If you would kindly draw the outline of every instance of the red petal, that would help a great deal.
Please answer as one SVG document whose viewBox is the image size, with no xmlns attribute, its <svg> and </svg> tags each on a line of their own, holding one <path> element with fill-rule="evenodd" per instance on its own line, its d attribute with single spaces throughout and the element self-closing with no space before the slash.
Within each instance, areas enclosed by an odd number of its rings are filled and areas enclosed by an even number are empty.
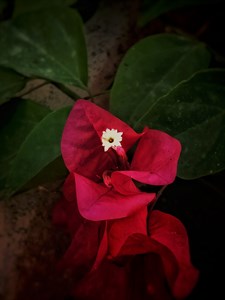
<svg viewBox="0 0 225 300">
<path fill-rule="evenodd" d="M 126 124 L 105 110 L 94 104 L 85 100 L 78 100 L 70 113 L 64 128 L 61 144 L 62 155 L 67 168 L 72 172 L 76 172 L 95 181 L 99 180 L 98 176 L 102 176 L 103 170 L 112 169 L 115 165 L 115 163 L 110 155 L 110 151 L 104 152 L 101 140 L 102 132 L 108 128 L 111 129 L 116 129 L 120 132 L 123 132 L 122 139 L 122 145 L 126 151 L 138 140 L 141 135 L 136 133 Z"/>
<path fill-rule="evenodd" d="M 128 282 L 127 269 L 119 267 L 116 265 L 106 260 L 95 272 L 90 273 L 84 278 L 80 281 L 75 284 L 73 292 L 74 299 L 85 300 L 113 300 L 117 299 L 118 300 L 122 300 L 126 299 L 133 300 L 135 299 L 129 298 L 126 296 L 130 289 Z"/>
<path fill-rule="evenodd" d="M 67 178 L 64 183 L 63 190 L 63 196 L 60 201 L 57 202 L 53 210 L 53 216 L 52 216 L 54 224 L 63 225 L 70 234 L 73 235 L 75 231 L 76 232 L 80 225 L 83 219 L 78 210 L 75 189 L 74 175 L 71 173 Z"/>
<path fill-rule="evenodd" d="M 116 171 L 111 174 L 111 183 L 116 191 L 124 195 L 130 195 L 140 193 L 140 191 L 136 186 L 133 181 L 130 177 L 120 172 L 119 172 Z"/>
<path fill-rule="evenodd" d="M 66 201 L 76 201 L 76 195 L 75 188 L 74 177 L 73 173 L 70 173 L 67 177 L 65 181 L 64 180 L 63 189 L 63 193 L 64 197 L 68 200 Z"/>
<path fill-rule="evenodd" d="M 78 207 L 80 213 L 84 218 L 95 221 L 100 220 L 109 220 L 123 218 L 132 215 L 140 209 L 148 205 L 155 198 L 155 194 L 151 194 L 140 192 L 135 194 L 129 195 L 124 195 L 120 194 L 113 189 L 107 187 L 102 184 L 98 184 L 78 174 L 74 173 L 75 178 L 77 199 Z"/>
<path fill-rule="evenodd" d="M 155 253 L 160 257 L 167 280 L 173 294 L 176 299 L 184 299 L 192 290 L 198 279 L 198 272 L 191 263 L 190 258 L 188 238 L 185 228 L 179 220 L 172 216 L 158 211 L 152 211 L 149 220 L 149 224 L 150 238 L 143 235 L 134 235 L 129 237 L 121 250 L 119 255 L 131 255 L 149 253 Z"/>
<path fill-rule="evenodd" d="M 104 232 L 99 246 L 97 255 L 94 263 L 92 267 L 91 272 L 95 271 L 100 265 L 105 257 L 106 257 L 108 250 L 108 233 L 107 235 L 108 227 L 107 222 L 106 222 Z"/>
<path fill-rule="evenodd" d="M 166 283 L 165 274 L 164 274 L 162 265 L 159 257 L 153 254 L 148 255 L 138 255 L 129 259 L 120 261 L 119 264 L 112 261 L 105 260 L 95 272 L 90 273 L 80 281 L 76 283 L 73 292 L 75 299 L 84 300 L 100 300 L 98 299 L 106 300 L 126 300 L 124 299 L 133 300 L 174 300 Z"/>
<path fill-rule="evenodd" d="M 88 273 L 91 269 L 95 261 L 99 246 L 101 238 L 99 236 L 99 232 L 101 224 L 100 222 L 93 222 L 85 220 L 82 220 L 79 225 L 79 226 L 73 236 L 72 242 L 61 260 L 59 264 L 59 268 L 66 269 L 70 269 L 73 274 L 76 278 L 81 278 Z"/>
<path fill-rule="evenodd" d="M 181 222 L 175 217 L 165 213 L 158 211 L 153 211 L 149 219 L 149 226 L 151 238 L 165 246 L 171 251 L 175 258 L 179 268 L 179 272 L 175 282 L 172 288 L 174 296 L 178 298 L 185 298 L 190 292 L 196 283 L 198 279 L 198 272 L 191 264 L 189 248 L 189 243 L 187 233 L 185 228 Z"/>
<path fill-rule="evenodd" d="M 135 153 L 132 162 L 130 171 L 121 171 L 121 173 L 125 174 L 138 181 L 146 184 L 157 185 L 164 185 L 169 184 L 173 182 L 176 176 L 177 170 L 177 165 L 181 149 L 181 146 L 178 140 L 161 131 L 155 130 L 146 129 L 144 134 L 141 138 L 139 142 Z"/>
<path fill-rule="evenodd" d="M 104 225 L 99 222 L 94 222 L 86 220 L 81 217 L 79 213 L 75 202 L 69 202 L 64 198 L 57 203 L 54 209 L 53 214 L 53 221 L 55 224 L 64 225 L 70 233 L 71 237 L 71 242 L 69 247 L 60 260 L 58 264 L 59 270 L 64 269 L 70 269 L 75 279 L 82 278 L 86 273 L 90 271 L 95 261 L 98 261 L 94 264 L 100 264 L 104 257 L 105 253 L 104 254 L 101 246 L 104 241 L 100 234 L 100 228 Z M 103 241 L 100 243 L 101 239 Z"/>
<path fill-rule="evenodd" d="M 147 207 L 146 207 L 144 208 L 143 208 L 135 214 L 131 216 L 126 218 L 113 221 L 112 221 L 108 234 L 109 244 L 109 248 L 108 252 L 110 256 L 114 257 L 117 256 L 121 248 L 129 236 L 135 233 L 140 233 L 146 235 L 147 235 Z"/>
</svg>

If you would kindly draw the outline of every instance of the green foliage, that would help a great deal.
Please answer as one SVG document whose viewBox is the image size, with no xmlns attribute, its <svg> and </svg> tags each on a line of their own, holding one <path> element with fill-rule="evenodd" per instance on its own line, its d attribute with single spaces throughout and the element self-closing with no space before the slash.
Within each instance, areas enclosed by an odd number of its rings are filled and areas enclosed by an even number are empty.
<svg viewBox="0 0 225 300">
<path fill-rule="evenodd" d="M 144 39 L 139 42 L 129 49 L 119 67 L 115 79 L 111 92 L 111 101 L 110 103 L 111 111 L 119 117 L 127 122 L 136 129 L 142 129 L 140 122 L 147 109 L 152 107 L 157 99 L 166 94 L 180 82 L 188 78 L 195 72 L 201 69 L 208 67 L 210 55 L 204 44 L 189 39 L 182 36 L 178 36 L 169 34 L 159 34 Z"/>
<path fill-rule="evenodd" d="M 28 77 L 39 77 L 64 84 L 69 84 L 84 88 L 87 84 L 87 58 L 86 49 L 81 18 L 75 10 L 65 7 L 56 7 L 49 9 L 36 11 L 21 15 L 11 20 L 4 22 L 0 25 L 0 65 L 11 68 Z"/>
<path fill-rule="evenodd" d="M 10 170 L 12 164 L 21 146 L 28 135 L 37 124 L 48 114 L 49 114 L 50 110 L 45 107 L 28 100 L 20 99 L 15 99 L 6 103 L 0 107 L 0 138 L 1 142 L 0 153 L 0 167 L 1 171 L 0 180 L 0 190 L 4 190 L 6 187 L 6 179 Z M 17 169 L 15 175 L 17 177 Z M 29 151 L 32 152 L 32 147 Z"/>
<path fill-rule="evenodd" d="M 9 69 L 8 69 L 1 67 L 0 68 L 0 105 L 7 101 L 11 98 L 25 86 L 26 82 L 26 78 L 15 72 Z"/>
<path fill-rule="evenodd" d="M 52 174 L 54 175 L 54 171 L 51 164 L 55 162 L 57 158 L 61 157 L 60 142 L 63 128 L 71 107 L 66 107 L 50 113 L 43 118 L 30 132 L 16 153 L 16 155 L 11 164 L 10 171 L 7 177 L 7 182 L 8 194 L 11 195 L 18 191 L 31 180 L 36 176 L 45 168 L 46 174 L 48 174 L 48 170 L 47 166 L 50 165 Z M 56 177 L 62 177 L 65 173 L 65 169 L 62 168 L 62 173 L 61 175 L 58 169 Z"/>
<path fill-rule="evenodd" d="M 76 0 L 56 0 L 44 1 L 14 0 L 13 18 L 0 23 L 0 137 L 1 141 L 0 158 L 1 175 L 0 180 L 0 190 L 9 196 L 34 186 L 64 177 L 67 173 L 61 154 L 60 145 L 62 132 L 71 106 L 52 112 L 47 108 L 28 100 L 13 98 L 25 85 L 28 80 L 34 78 L 41 78 L 53 83 L 63 92 L 76 99 L 80 97 L 70 90 L 69 84 L 87 91 L 88 81 L 88 66 L 83 23 L 78 12 L 70 7 Z M 179 35 L 162 33 L 144 38 L 132 46 L 125 55 L 117 70 L 110 94 L 110 111 L 131 125 L 135 130 L 140 131 L 147 126 L 165 131 L 179 139 L 183 145 L 178 168 L 178 176 L 185 179 L 192 179 L 219 172 L 225 168 L 225 103 L 225 73 L 224 69 L 209 69 L 211 55 L 206 45 L 194 39 Z M 204 4 L 205 0 L 191 0 L 179 1 L 153 0 L 144 2 L 145 8 L 140 20 L 141 27 L 163 13 L 183 6 Z M 0 13 L 3 14 L 8 1 L 0 0 Z"/>
<path fill-rule="evenodd" d="M 121 64 L 116 76 L 111 95 L 111 109 L 116 115 L 130 123 L 133 128 L 141 130 L 147 126 L 165 131 L 181 140 L 183 149 L 179 164 L 178 176 L 187 179 L 191 179 L 215 173 L 225 168 L 225 160 L 224 156 L 225 146 L 225 136 L 224 132 L 225 120 L 224 116 L 225 76 L 224 70 L 218 70 L 210 69 L 193 74 L 200 69 L 207 68 L 209 61 L 209 54 L 204 45 L 180 37 L 169 35 L 156 35 L 143 40 L 134 46 L 128 51 Z"/>
<path fill-rule="evenodd" d="M 225 91 L 225 70 L 212 69 L 198 72 L 189 79 L 180 83 L 168 94 L 156 100 L 154 104 L 145 114 L 142 119 L 143 124 L 147 124 L 151 127 L 163 130 L 176 137 L 181 141 L 182 147 L 182 153 L 179 161 L 178 176 L 185 179 L 192 179 L 215 173 L 224 169 L 225 165 L 225 103 L 224 99 Z"/>
</svg>

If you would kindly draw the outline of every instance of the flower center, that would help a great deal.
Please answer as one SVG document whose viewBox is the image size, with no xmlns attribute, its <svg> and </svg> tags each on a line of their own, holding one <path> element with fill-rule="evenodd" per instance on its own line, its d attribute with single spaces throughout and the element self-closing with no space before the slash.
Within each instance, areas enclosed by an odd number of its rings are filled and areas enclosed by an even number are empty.
<svg viewBox="0 0 225 300">
<path fill-rule="evenodd" d="M 122 146 L 120 142 L 122 141 L 122 136 L 123 132 L 119 132 L 115 129 L 109 129 L 107 128 L 106 130 L 102 132 L 102 138 L 101 136 L 102 145 L 104 148 L 104 150 L 105 152 L 109 150 L 109 148 L 121 147 Z"/>
<path fill-rule="evenodd" d="M 112 148 L 110 152 L 109 150 L 109 155 L 111 156 L 112 160 L 114 163 L 114 167 L 110 170 L 105 170 L 102 175 L 103 180 L 104 184 L 108 187 L 112 187 L 111 176 L 112 172 L 116 170 L 126 170 L 130 169 L 130 167 L 125 150 L 124 149 L 121 144 L 123 132 L 118 132 L 118 130 L 116 129 L 109 129 L 107 128 L 106 130 L 102 132 L 102 138 L 101 136 L 102 145 L 104 148 L 105 152 Z"/>
</svg>

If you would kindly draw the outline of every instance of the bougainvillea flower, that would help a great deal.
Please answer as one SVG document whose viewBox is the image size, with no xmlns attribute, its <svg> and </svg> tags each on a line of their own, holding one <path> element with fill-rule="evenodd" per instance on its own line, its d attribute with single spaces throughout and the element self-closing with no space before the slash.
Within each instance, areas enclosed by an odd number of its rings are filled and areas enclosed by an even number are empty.
<svg viewBox="0 0 225 300">
<path fill-rule="evenodd" d="M 191 265 L 186 230 L 179 220 L 168 214 L 156 210 L 151 212 L 151 217 L 149 218 L 148 227 L 151 233 L 150 236 L 139 234 L 131 235 L 126 241 L 117 257 L 117 263 L 111 263 L 107 260 L 100 266 L 96 272 L 89 273 L 85 278 L 77 283 L 74 288 L 74 295 L 80 299 L 89 299 L 90 295 L 92 300 L 103 299 L 111 300 L 116 299 L 120 300 L 125 299 L 133 300 L 140 299 L 162 300 L 183 299 L 190 293 L 190 289 L 194 286 L 198 278 L 198 272 Z M 128 257 L 130 259 L 123 259 Z"/>
<path fill-rule="evenodd" d="M 121 257 L 126 256 L 147 255 L 147 265 L 151 265 L 152 258 L 157 257 L 156 270 L 143 270 L 149 291 L 166 280 L 169 287 L 166 293 L 172 295 L 178 299 L 186 296 L 196 282 L 197 272 L 191 265 L 186 231 L 178 220 L 165 214 L 150 210 L 156 200 L 156 194 L 152 192 L 145 192 L 140 189 L 140 185 L 164 186 L 173 182 L 176 175 L 178 161 L 181 149 L 179 141 L 163 132 L 147 128 L 141 133 L 137 133 L 125 123 L 98 106 L 85 100 L 78 100 L 72 109 L 64 128 L 61 145 L 62 155 L 70 174 L 64 184 L 63 197 L 54 209 L 54 222 L 64 225 L 72 238 L 70 246 L 61 262 L 62 266 L 74 268 L 76 281 L 74 292 L 81 299 L 99 299 L 97 288 L 92 292 L 92 278 L 105 276 L 109 269 L 116 270 L 111 265 Z M 126 286 L 128 273 L 133 269 L 133 263 L 127 264 L 123 272 L 118 270 L 119 285 Z M 121 291 L 121 295 L 126 295 L 127 291 Z M 135 299 L 148 299 L 144 296 Z M 134 299 L 127 297 L 118 299 Z M 156 279 L 152 274 L 158 274 Z M 132 157 L 128 159 L 130 152 Z M 87 295 L 89 290 L 92 294 Z M 137 235 L 140 239 L 136 239 Z M 116 299 L 112 297 L 108 299 Z"/>
<path fill-rule="evenodd" d="M 181 148 L 178 141 L 165 133 L 160 131 L 147 129 L 141 134 L 137 133 L 125 123 L 101 108 L 85 100 L 78 100 L 69 116 L 64 129 L 61 146 L 63 159 L 69 171 L 74 173 L 76 188 L 76 193 L 79 211 L 84 218 L 94 221 L 123 218 L 131 215 L 154 200 L 155 194 L 141 192 L 134 183 L 133 180 L 146 184 L 157 185 L 166 185 L 172 183 L 176 175 L 177 164 Z M 128 161 L 126 152 L 140 139 L 138 144 L 131 163 Z"/>
</svg>

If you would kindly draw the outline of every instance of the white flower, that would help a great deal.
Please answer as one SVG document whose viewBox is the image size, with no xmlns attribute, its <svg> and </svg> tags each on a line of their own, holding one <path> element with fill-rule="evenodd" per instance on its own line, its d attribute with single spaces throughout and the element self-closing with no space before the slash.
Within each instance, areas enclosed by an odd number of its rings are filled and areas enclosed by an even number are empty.
<svg viewBox="0 0 225 300">
<path fill-rule="evenodd" d="M 104 146 L 104 150 L 105 152 L 111 147 L 116 147 L 120 146 L 121 147 L 122 136 L 123 132 L 119 132 L 115 129 L 109 129 L 107 128 L 106 130 L 102 132 L 102 139 L 101 137 L 102 143 L 103 148 Z"/>
</svg>

